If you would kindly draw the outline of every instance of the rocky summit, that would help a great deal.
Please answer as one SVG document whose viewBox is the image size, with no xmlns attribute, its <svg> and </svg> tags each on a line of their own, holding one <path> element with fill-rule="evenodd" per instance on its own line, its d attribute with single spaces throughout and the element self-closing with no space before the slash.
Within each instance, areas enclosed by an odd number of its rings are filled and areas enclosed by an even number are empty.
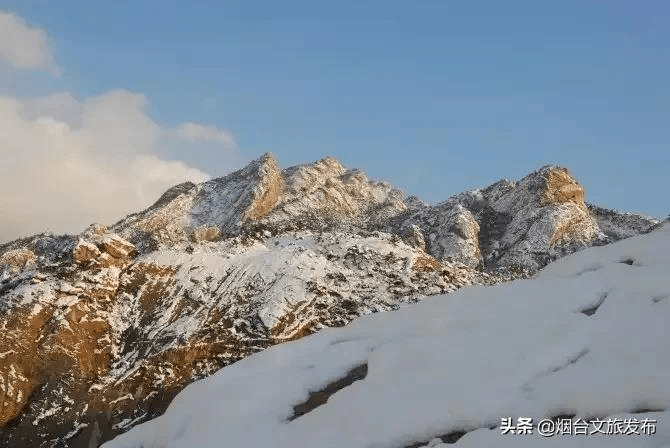
<svg viewBox="0 0 670 448">
<path fill-rule="evenodd" d="M 471 284 L 493 284 L 532 275 L 553 260 L 589 246 L 604 244 L 653 230 L 660 222 L 650 217 L 604 209 L 585 202 L 585 191 L 564 167 L 546 166 L 517 181 L 502 180 L 485 188 L 464 192 L 433 206 L 403 194 L 388 183 L 371 180 L 360 170 L 348 169 L 332 158 L 281 170 L 273 156 L 266 154 L 235 173 L 199 184 L 183 183 L 168 190 L 150 207 L 109 226 L 93 225 L 77 236 L 39 235 L 0 245 L 0 447 L 94 447 L 140 423 L 163 413 L 173 397 L 189 383 L 270 345 L 302 337 L 325 327 L 343 326 L 359 315 L 397 309 L 428 296 L 446 293 Z"/>
</svg>

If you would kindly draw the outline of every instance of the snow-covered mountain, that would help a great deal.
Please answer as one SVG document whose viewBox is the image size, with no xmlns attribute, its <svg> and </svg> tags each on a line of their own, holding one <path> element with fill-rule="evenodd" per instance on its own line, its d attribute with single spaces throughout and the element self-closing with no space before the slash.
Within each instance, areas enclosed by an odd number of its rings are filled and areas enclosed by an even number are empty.
<svg viewBox="0 0 670 448">
<path fill-rule="evenodd" d="M 566 257 L 549 266 L 533 278 L 490 287 L 466 287 L 455 293 L 430 298 L 395 312 L 364 316 L 341 329 L 328 329 L 295 342 L 279 345 L 247 358 L 187 387 L 177 396 L 164 415 L 104 444 L 104 448 L 258 447 L 391 448 L 428 446 L 479 447 L 670 447 L 670 223 L 649 234 Z"/>
<path fill-rule="evenodd" d="M 197 185 L 188 183 L 172 187 L 154 205 L 111 226 L 94 225 L 75 236 L 40 235 L 0 245 L 0 426 L 0 447 L 90 447 L 163 413 L 173 397 L 189 383 L 274 344 L 300 338 L 323 328 L 343 326 L 360 315 L 396 309 L 430 296 L 452 292 L 466 285 L 491 285 L 532 275 L 552 260 L 588 246 L 602 245 L 659 227 L 656 219 L 599 208 L 585 203 L 583 189 L 564 168 L 549 165 L 516 182 L 500 181 L 486 188 L 463 193 L 431 207 L 414 197 L 406 198 L 387 183 L 369 180 L 362 171 L 345 168 L 333 158 L 281 170 L 271 155 L 265 155 L 238 172 Z"/>
</svg>

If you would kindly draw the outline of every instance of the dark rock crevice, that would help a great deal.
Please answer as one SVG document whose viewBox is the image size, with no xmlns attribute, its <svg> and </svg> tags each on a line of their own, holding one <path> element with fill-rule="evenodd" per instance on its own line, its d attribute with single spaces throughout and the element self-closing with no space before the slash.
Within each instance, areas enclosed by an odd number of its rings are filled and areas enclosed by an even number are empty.
<svg viewBox="0 0 670 448">
<path fill-rule="evenodd" d="M 368 364 L 366 363 L 355 367 L 349 371 L 342 378 L 330 383 L 323 388 L 317 391 L 310 392 L 307 400 L 293 407 L 293 413 L 288 420 L 292 421 L 310 412 L 318 407 L 323 405 L 328 401 L 329 397 L 338 391 L 343 389 L 358 381 L 365 379 L 368 372 Z"/>
</svg>

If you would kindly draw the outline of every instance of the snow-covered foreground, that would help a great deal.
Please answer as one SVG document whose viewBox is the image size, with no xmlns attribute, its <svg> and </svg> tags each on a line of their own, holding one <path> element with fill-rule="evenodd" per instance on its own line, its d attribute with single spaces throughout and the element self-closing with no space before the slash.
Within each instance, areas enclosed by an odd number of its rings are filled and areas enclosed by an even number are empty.
<svg viewBox="0 0 670 448">
<path fill-rule="evenodd" d="M 399 311 L 365 316 L 340 329 L 328 329 L 295 342 L 278 345 L 225 368 L 209 378 L 193 383 L 178 395 L 164 416 L 139 426 L 102 446 L 106 448 L 247 447 L 404 447 L 457 431 L 468 432 L 452 446 L 459 447 L 634 447 L 670 447 L 670 224 L 654 232 L 600 248 L 592 248 L 552 263 L 534 278 L 491 287 L 468 287 L 452 294 L 430 298 Z M 586 420 L 614 418 L 657 421 L 655 435 L 557 435 L 551 438 L 539 436 L 537 426 L 531 435 L 502 435 L 500 426 L 502 417 L 532 417 L 534 423 L 563 414 Z M 368 375 L 332 394 L 326 403 L 294 419 L 294 407 L 306 401 L 312 393 L 366 365 Z"/>
</svg>

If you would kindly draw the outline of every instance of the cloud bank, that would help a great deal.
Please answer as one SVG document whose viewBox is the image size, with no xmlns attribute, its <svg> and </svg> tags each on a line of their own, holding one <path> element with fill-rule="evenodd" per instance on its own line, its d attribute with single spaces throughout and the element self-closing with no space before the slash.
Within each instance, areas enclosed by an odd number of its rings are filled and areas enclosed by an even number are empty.
<svg viewBox="0 0 670 448">
<path fill-rule="evenodd" d="M 197 141 L 206 141 L 218 143 L 228 148 L 236 146 L 234 140 L 230 134 L 224 131 L 218 129 L 212 125 L 203 125 L 191 122 L 185 122 L 176 129 L 175 134 L 178 137 L 192 142 Z"/>
<path fill-rule="evenodd" d="M 57 92 L 45 97 L 31 98 L 0 97 L 0 244 L 12 239 L 46 231 L 57 233 L 77 233 L 93 222 L 110 224 L 129 213 L 146 207 L 156 200 L 167 188 L 185 181 L 201 182 L 209 178 L 208 174 L 181 161 L 169 160 L 164 155 L 168 149 L 180 148 L 218 151 L 229 160 L 239 160 L 234 139 L 229 133 L 214 126 L 186 122 L 172 129 L 155 123 L 147 114 L 147 100 L 144 95 L 124 90 L 114 90 L 80 100 L 69 92 Z M 42 69 L 58 74 L 47 35 L 43 30 L 29 26 L 23 19 L 11 13 L 0 11 L 0 63 L 6 63 L 17 69 Z"/>
<path fill-rule="evenodd" d="M 54 63 L 52 54 L 47 35 L 43 30 L 29 26 L 23 19 L 14 14 L 2 11 L 0 11 L 0 60 L 4 60 L 16 68 L 26 69 L 27 68 L 50 70 L 54 74 L 58 74 L 59 70 Z"/>
<path fill-rule="evenodd" d="M 178 161 L 163 160 L 160 148 L 182 142 L 215 141 L 229 154 L 236 151 L 233 136 L 215 127 L 186 122 L 176 128 L 161 127 L 146 114 L 147 100 L 143 95 L 122 90 L 116 90 L 80 101 L 68 92 L 57 93 L 44 98 L 26 99 L 0 97 L 0 220 L 0 242 L 48 230 L 57 233 L 78 232 L 93 222 L 111 223 L 128 213 L 144 208 L 157 199 L 168 187 L 187 180 L 199 182 L 210 177 L 204 172 Z"/>
</svg>

